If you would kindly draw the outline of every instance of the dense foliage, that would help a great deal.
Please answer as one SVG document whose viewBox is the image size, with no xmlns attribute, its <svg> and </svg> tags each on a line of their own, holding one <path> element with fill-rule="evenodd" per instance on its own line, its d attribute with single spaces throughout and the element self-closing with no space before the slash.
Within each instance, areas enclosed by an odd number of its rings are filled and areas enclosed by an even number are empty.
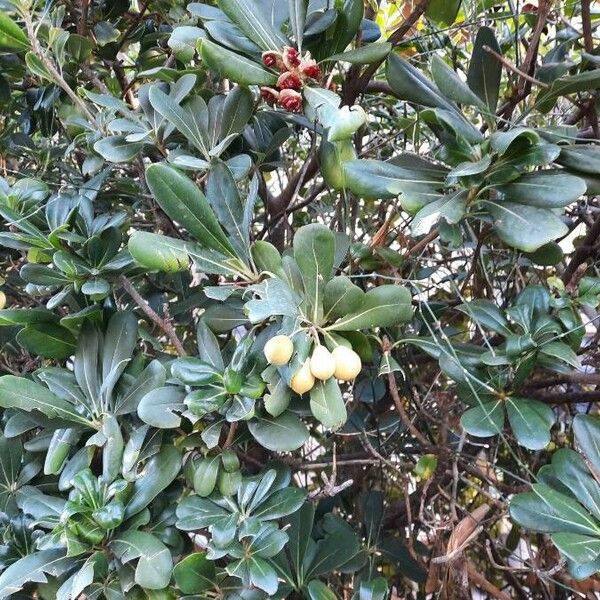
<svg viewBox="0 0 600 600">
<path fill-rule="evenodd" d="M 596 597 L 600 590 L 600 374 L 599 366 L 600 244 L 600 13 L 590 0 L 206 0 L 0 0 L 0 238 L 2 270 L 0 300 L 0 598 L 87 599 L 244 599 L 557 598 Z"/>
</svg>

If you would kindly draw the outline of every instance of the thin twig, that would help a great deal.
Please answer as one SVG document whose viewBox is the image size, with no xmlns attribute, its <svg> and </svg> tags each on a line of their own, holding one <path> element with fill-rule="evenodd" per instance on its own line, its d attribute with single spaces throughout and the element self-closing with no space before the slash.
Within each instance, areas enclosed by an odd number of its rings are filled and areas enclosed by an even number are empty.
<svg viewBox="0 0 600 600">
<path fill-rule="evenodd" d="M 417 242 L 408 249 L 405 254 L 406 257 L 410 256 L 414 256 L 423 250 L 428 244 L 436 239 L 439 235 L 439 231 L 437 227 L 434 227 L 426 236 Z"/>
<path fill-rule="evenodd" d="M 134 301 L 150 319 L 152 321 L 163 330 L 175 348 L 179 356 L 186 356 L 187 354 L 183 346 L 176 333 L 170 318 L 162 318 L 154 311 L 146 300 L 140 295 L 131 282 L 126 276 L 122 275 L 119 279 L 123 287 L 128 293 Z"/>
<path fill-rule="evenodd" d="M 509 70 L 512 71 L 528 81 L 543 88 L 548 88 L 549 85 L 541 81 L 540 81 L 526 73 L 511 63 L 501 55 L 487 45 L 482 45 L 483 50 L 487 52 L 493 56 L 502 64 Z"/>
<path fill-rule="evenodd" d="M 403 423 L 414 437 L 416 439 L 425 447 L 429 447 L 430 443 L 425 437 L 414 425 L 406 412 L 399 394 L 395 379 L 394 372 L 388 374 L 388 384 L 389 390 L 398 413 Z"/>
</svg>

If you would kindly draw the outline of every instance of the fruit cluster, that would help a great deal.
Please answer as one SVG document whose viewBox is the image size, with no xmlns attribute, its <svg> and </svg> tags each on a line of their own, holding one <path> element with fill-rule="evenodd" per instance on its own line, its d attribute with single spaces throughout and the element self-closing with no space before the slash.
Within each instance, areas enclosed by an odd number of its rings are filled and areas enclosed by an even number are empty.
<svg viewBox="0 0 600 600">
<path fill-rule="evenodd" d="M 225 449 L 222 453 L 213 457 L 198 458 L 187 463 L 188 472 L 186 474 L 188 480 L 192 485 L 195 491 L 199 496 L 206 497 L 210 495 L 217 486 L 222 496 L 231 496 L 236 494 L 241 483 L 242 479 L 239 460 L 235 452 L 230 449 Z"/>
<path fill-rule="evenodd" d="M 343 345 L 337 345 L 331 352 L 324 346 L 317 342 L 312 354 L 291 377 L 290 388 L 295 392 L 301 395 L 311 390 L 315 384 L 317 379 L 324 381 L 333 377 L 342 381 L 353 381 L 361 371 L 362 363 L 359 355 L 350 348 Z M 269 363 L 275 366 L 285 366 L 290 360 L 294 352 L 294 347 L 291 338 L 286 335 L 276 335 L 265 344 L 264 353 Z"/>
<path fill-rule="evenodd" d="M 268 67 L 276 68 L 280 74 L 276 84 L 276 88 L 266 87 L 261 87 L 261 97 L 271 106 L 277 105 L 291 112 L 300 112 L 302 105 L 301 89 L 308 83 L 318 82 L 321 78 L 321 69 L 308 51 L 303 56 L 294 48 L 286 46 L 280 51 L 267 51 L 262 54 L 263 64 Z"/>
</svg>

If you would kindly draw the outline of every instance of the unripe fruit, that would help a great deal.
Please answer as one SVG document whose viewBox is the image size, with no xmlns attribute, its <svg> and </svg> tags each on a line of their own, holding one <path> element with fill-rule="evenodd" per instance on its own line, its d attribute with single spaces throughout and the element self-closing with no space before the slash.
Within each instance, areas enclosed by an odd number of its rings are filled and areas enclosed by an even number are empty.
<svg viewBox="0 0 600 600">
<path fill-rule="evenodd" d="M 268 362 L 276 366 L 281 366 L 288 363 L 293 353 L 294 349 L 292 341 L 287 335 L 277 335 L 267 341 L 264 347 L 264 353 Z"/>
<path fill-rule="evenodd" d="M 321 345 L 317 345 L 310 359 L 310 369 L 313 376 L 321 380 L 326 380 L 332 377 L 336 368 L 336 363 L 332 355 L 326 347 Z"/>
<path fill-rule="evenodd" d="M 311 390 L 316 382 L 310 368 L 309 360 L 307 359 L 302 366 L 291 379 L 290 386 L 293 391 L 301 395 Z"/>
<path fill-rule="evenodd" d="M 0 291 L 0 309 L 2 309 L 5 307 L 6 303 L 6 296 L 4 292 Z"/>
<path fill-rule="evenodd" d="M 360 373 L 362 366 L 361 360 L 358 354 L 351 349 L 341 345 L 335 348 L 332 353 L 335 363 L 335 369 L 334 374 L 335 378 L 344 381 L 351 381 Z"/>
</svg>

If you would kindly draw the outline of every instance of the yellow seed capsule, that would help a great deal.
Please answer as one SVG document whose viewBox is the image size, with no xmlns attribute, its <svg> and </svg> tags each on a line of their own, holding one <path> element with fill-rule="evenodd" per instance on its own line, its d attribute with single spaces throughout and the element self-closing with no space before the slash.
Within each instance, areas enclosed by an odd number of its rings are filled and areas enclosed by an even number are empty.
<svg viewBox="0 0 600 600">
<path fill-rule="evenodd" d="M 350 381 L 356 378 L 360 372 L 362 367 L 362 363 L 358 354 L 351 349 L 341 345 L 335 348 L 332 353 L 335 363 L 335 369 L 334 374 L 335 378 L 344 381 Z"/>
<path fill-rule="evenodd" d="M 326 380 L 333 376 L 336 366 L 335 360 L 332 355 L 326 347 L 321 345 L 317 345 L 313 352 L 310 362 L 310 370 L 313 376 L 321 380 Z"/>
<path fill-rule="evenodd" d="M 302 366 L 291 379 L 290 386 L 293 391 L 301 395 L 311 390 L 315 383 L 315 379 L 311 372 L 308 358 Z"/>
<path fill-rule="evenodd" d="M 287 335 L 277 335 L 267 341 L 264 347 L 264 353 L 268 362 L 276 366 L 281 366 L 288 363 L 293 353 L 294 349 L 292 341 Z"/>
<path fill-rule="evenodd" d="M 6 296 L 4 292 L 0 291 L 0 309 L 2 309 L 5 307 L 6 303 Z"/>
</svg>

